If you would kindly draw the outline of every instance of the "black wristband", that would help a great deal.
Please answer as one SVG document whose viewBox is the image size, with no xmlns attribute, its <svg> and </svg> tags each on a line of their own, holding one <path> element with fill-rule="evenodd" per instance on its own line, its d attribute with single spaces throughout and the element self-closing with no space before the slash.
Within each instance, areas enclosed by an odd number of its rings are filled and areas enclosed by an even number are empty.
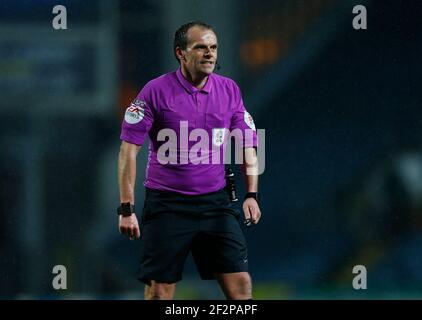
<svg viewBox="0 0 422 320">
<path fill-rule="evenodd" d="M 117 211 L 118 215 L 122 215 L 123 217 L 127 217 L 133 215 L 131 214 L 135 212 L 135 206 L 133 205 L 129 202 L 125 203 L 121 203 L 121 204 L 117 209 Z"/>
<path fill-rule="evenodd" d="M 259 205 L 260 201 L 260 193 L 256 192 L 247 192 L 245 196 L 245 201 L 248 198 L 254 198 L 257 202 Z"/>
</svg>

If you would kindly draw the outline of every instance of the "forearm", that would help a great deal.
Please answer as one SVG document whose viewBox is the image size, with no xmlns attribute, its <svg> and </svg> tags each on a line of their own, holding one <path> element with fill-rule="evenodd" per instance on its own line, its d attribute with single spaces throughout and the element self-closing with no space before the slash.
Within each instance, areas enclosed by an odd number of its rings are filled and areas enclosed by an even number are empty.
<svg viewBox="0 0 422 320">
<path fill-rule="evenodd" d="M 120 202 L 122 203 L 129 202 L 133 204 L 135 203 L 134 191 L 136 178 L 136 158 L 139 147 L 123 142 L 120 149 L 118 161 L 118 177 L 120 197 Z"/>
<path fill-rule="evenodd" d="M 255 148 L 245 148 L 244 153 L 244 158 L 245 162 L 242 166 L 242 172 L 244 173 L 245 177 L 246 188 L 246 192 L 258 192 L 258 161 Z"/>
</svg>

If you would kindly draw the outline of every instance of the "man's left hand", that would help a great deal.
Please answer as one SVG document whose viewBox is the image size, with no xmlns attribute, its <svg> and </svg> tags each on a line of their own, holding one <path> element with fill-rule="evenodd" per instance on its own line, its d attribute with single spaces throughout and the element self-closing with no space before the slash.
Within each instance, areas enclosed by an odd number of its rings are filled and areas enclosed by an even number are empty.
<svg viewBox="0 0 422 320">
<path fill-rule="evenodd" d="M 243 203 L 243 207 L 244 215 L 246 220 L 249 219 L 253 224 L 257 224 L 259 221 L 261 216 L 261 212 L 259 208 L 259 206 L 257 202 L 254 198 L 247 198 Z"/>
</svg>

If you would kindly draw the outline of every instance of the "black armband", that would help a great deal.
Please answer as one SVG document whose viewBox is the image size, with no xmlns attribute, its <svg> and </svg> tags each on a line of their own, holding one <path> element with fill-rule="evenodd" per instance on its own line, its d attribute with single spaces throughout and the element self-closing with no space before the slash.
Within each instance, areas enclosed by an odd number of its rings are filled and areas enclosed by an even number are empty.
<svg viewBox="0 0 422 320">
<path fill-rule="evenodd" d="M 260 201 L 260 197 L 261 199 L 260 193 L 256 192 L 247 192 L 245 196 L 245 201 L 248 198 L 254 198 L 257 202 L 259 205 Z"/>
<path fill-rule="evenodd" d="M 118 215 L 122 215 L 123 217 L 127 217 L 132 215 L 132 213 L 135 213 L 135 206 L 133 205 L 129 202 L 125 203 L 121 203 L 121 204 L 117 209 L 117 211 Z"/>
</svg>

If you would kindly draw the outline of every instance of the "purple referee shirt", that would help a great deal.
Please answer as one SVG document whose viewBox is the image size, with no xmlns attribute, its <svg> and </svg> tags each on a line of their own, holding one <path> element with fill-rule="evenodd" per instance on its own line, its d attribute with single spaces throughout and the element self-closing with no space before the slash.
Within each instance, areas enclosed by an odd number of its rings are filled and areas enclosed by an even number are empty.
<svg viewBox="0 0 422 320">
<path fill-rule="evenodd" d="M 233 130 L 244 133 L 243 147 L 257 147 L 257 137 L 253 119 L 244 107 L 239 87 L 233 80 L 216 74 L 211 74 L 202 89 L 197 89 L 184 78 L 180 69 L 161 76 L 151 81 L 146 84 L 126 111 L 121 130 L 121 140 L 141 146 L 147 134 L 150 140 L 148 161 L 144 186 L 153 189 L 176 192 L 188 195 L 195 195 L 213 192 L 225 187 L 225 173 L 223 160 L 225 143 L 223 142 Z M 177 135 L 177 144 L 171 142 L 169 137 L 164 139 L 158 135 L 162 129 L 172 129 Z M 159 160 L 170 155 L 170 151 L 176 151 L 177 157 L 169 157 L 173 160 L 166 164 Z M 208 134 L 210 141 L 205 141 L 199 136 L 197 128 Z"/>
</svg>

